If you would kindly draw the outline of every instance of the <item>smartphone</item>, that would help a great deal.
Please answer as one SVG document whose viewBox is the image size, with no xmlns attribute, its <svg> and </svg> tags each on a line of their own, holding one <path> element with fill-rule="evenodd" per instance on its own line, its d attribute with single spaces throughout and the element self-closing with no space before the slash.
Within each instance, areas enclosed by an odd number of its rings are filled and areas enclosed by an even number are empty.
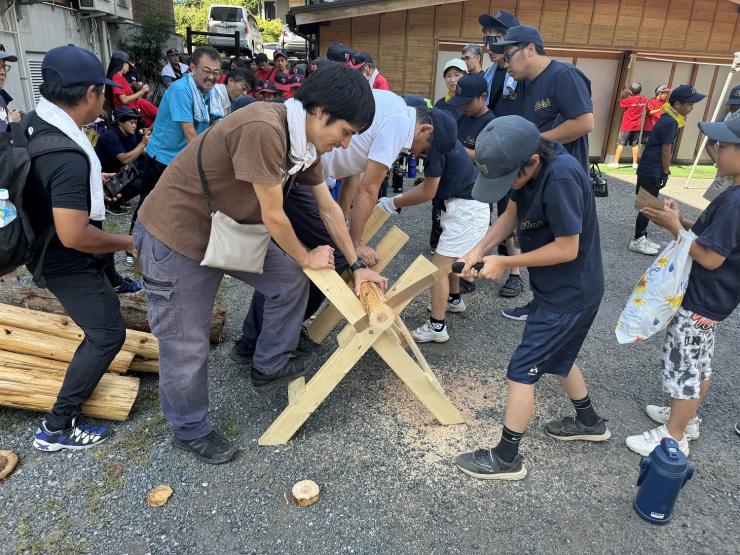
<svg viewBox="0 0 740 555">
<path fill-rule="evenodd" d="M 132 163 L 122 167 L 117 174 L 104 184 L 104 187 L 106 191 L 111 198 L 115 197 L 122 189 L 138 176 L 138 172 Z"/>
</svg>

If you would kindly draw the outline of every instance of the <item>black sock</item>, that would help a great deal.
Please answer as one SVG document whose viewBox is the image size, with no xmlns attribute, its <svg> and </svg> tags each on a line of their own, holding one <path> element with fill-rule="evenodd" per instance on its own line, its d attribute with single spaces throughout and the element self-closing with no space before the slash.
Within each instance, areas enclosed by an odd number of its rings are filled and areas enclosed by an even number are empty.
<svg viewBox="0 0 740 555">
<path fill-rule="evenodd" d="M 501 439 L 498 445 L 491 450 L 505 462 L 512 462 L 515 457 L 518 453 L 520 442 L 525 432 L 515 432 L 504 426 L 503 429 Z"/>
<path fill-rule="evenodd" d="M 599 420 L 599 416 L 595 411 L 591 402 L 589 395 L 586 395 L 583 399 L 577 400 L 571 399 L 576 411 L 576 419 L 587 426 L 594 426 Z"/>
<path fill-rule="evenodd" d="M 458 293 L 450 293 L 448 297 L 448 302 L 454 301 L 458 301 L 461 299 L 461 295 L 458 291 Z"/>
<path fill-rule="evenodd" d="M 444 319 L 440 320 L 435 319 L 431 317 L 430 318 L 430 323 L 433 329 L 438 332 L 442 331 L 445 327 L 445 321 Z"/>
</svg>

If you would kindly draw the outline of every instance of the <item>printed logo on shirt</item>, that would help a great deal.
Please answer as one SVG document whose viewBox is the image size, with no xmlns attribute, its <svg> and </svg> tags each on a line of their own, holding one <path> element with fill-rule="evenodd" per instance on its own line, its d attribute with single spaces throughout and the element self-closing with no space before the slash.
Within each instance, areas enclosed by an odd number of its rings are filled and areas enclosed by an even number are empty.
<svg viewBox="0 0 740 555">
<path fill-rule="evenodd" d="M 538 370 L 537 366 L 535 366 L 528 370 L 528 375 L 532 376 L 536 376 L 538 374 Z"/>
<path fill-rule="evenodd" d="M 501 96 L 501 99 L 510 100 L 517 100 L 518 96 L 518 94 L 516 90 L 507 95 L 505 94 Z"/>
<path fill-rule="evenodd" d="M 488 177 L 488 173 L 487 166 L 484 164 L 479 163 L 479 162 L 474 160 L 474 163 L 480 172 L 484 177 Z"/>
<path fill-rule="evenodd" d="M 464 139 L 463 143 L 466 148 L 469 148 L 473 150 L 475 149 L 476 138 L 472 136 L 469 136 Z"/>
<path fill-rule="evenodd" d="M 547 108 L 551 106 L 552 104 L 551 100 L 549 98 L 545 98 L 545 99 L 538 100 L 535 104 L 534 109 L 536 111 L 538 110 Z"/>
<path fill-rule="evenodd" d="M 522 231 L 526 231 L 538 229 L 544 227 L 545 224 L 543 220 L 535 221 L 525 220 L 520 224 L 520 228 Z"/>
</svg>

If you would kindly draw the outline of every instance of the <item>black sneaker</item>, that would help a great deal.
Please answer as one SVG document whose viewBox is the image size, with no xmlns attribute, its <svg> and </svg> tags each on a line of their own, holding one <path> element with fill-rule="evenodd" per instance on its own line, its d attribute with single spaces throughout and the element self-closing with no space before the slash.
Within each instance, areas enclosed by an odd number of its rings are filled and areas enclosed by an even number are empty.
<svg viewBox="0 0 740 555">
<path fill-rule="evenodd" d="M 524 290 L 524 283 L 519 275 L 510 274 L 506 281 L 499 291 L 499 296 L 507 298 L 513 298 L 519 296 Z"/>
<path fill-rule="evenodd" d="M 235 457 L 237 450 L 233 443 L 220 432 L 216 430 L 212 430 L 208 435 L 191 440 L 182 440 L 176 437 L 173 438 L 173 444 L 179 449 L 190 452 L 198 459 L 209 464 L 221 464 L 229 462 Z"/>
<path fill-rule="evenodd" d="M 487 480 L 491 479 L 512 481 L 523 479 L 527 474 L 527 470 L 523 463 L 523 458 L 519 453 L 515 456 L 512 462 L 508 463 L 499 458 L 491 449 L 480 449 L 473 452 L 465 453 L 458 456 L 454 462 L 457 467 L 465 473 L 478 479 Z"/>
<path fill-rule="evenodd" d="M 270 374 L 265 374 L 252 367 L 251 376 L 252 385 L 258 393 L 267 392 L 273 390 L 283 384 L 305 375 L 311 368 L 317 359 L 317 354 L 296 351 L 290 355 L 290 357 L 286 364 L 275 372 Z"/>
<path fill-rule="evenodd" d="M 599 418 L 598 422 L 592 426 L 587 426 L 572 416 L 567 416 L 558 420 L 554 420 L 545 424 L 545 432 L 552 437 L 561 440 L 569 441 L 574 440 L 581 440 L 598 442 L 607 440 L 612 436 L 607 426 L 607 420 L 603 418 Z"/>
<path fill-rule="evenodd" d="M 251 363 L 255 352 L 255 346 L 247 342 L 244 338 L 239 338 L 235 343 L 229 354 L 230 358 L 238 362 Z"/>
</svg>

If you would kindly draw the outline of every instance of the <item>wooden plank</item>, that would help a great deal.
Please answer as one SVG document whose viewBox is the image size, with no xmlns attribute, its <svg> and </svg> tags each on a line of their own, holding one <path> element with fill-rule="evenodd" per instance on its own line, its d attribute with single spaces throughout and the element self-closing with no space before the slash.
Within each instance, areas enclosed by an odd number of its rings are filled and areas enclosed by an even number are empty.
<svg viewBox="0 0 740 555">
<path fill-rule="evenodd" d="M 288 405 L 258 440 L 258 445 L 276 445 L 286 443 L 298 430 L 301 426 L 328 396 L 380 336 L 369 329 L 357 334 L 344 346 L 337 349 L 305 386 L 305 390 L 294 404 Z"/>
<path fill-rule="evenodd" d="M 288 399 L 289 405 L 295 405 L 298 401 L 305 391 L 305 380 L 304 376 L 299 378 L 291 381 L 288 385 Z"/>
<path fill-rule="evenodd" d="M 460 424 L 465 422 L 464 418 L 457 408 L 450 401 L 443 392 L 438 389 L 438 384 L 426 373 L 416 363 L 391 337 L 389 333 L 385 333 L 374 343 L 373 348 L 439 422 L 444 425 Z"/>
<path fill-rule="evenodd" d="M 361 238 L 361 242 L 366 245 L 375 235 L 388 219 L 390 216 L 382 209 L 376 206 L 367 221 Z"/>
<path fill-rule="evenodd" d="M 403 10 L 434 10 L 434 6 L 430 6 L 429 0 L 378 0 L 359 5 L 353 4 L 348 5 L 338 2 L 333 7 L 315 10 L 307 9 L 295 12 L 297 26 L 309 23 L 317 23 L 338 20 L 365 15 L 388 13 Z M 453 3 L 459 3 L 460 0 L 435 0 L 433 4 L 438 5 Z"/>
<path fill-rule="evenodd" d="M 644 47 L 655 47 L 660 44 L 662 37 L 665 23 L 665 19 L 669 5 L 669 0 L 646 0 L 638 37 L 637 45 Z"/>
<path fill-rule="evenodd" d="M 437 279 L 435 275 L 438 269 L 431 261 L 420 255 L 407 269 L 392 287 L 387 291 L 386 296 L 389 304 L 398 314 L 410 303 L 414 296 L 425 289 L 430 287 Z M 405 297 L 402 300 L 396 297 L 400 295 Z"/>
<path fill-rule="evenodd" d="M 461 30 L 462 20 L 462 3 L 457 3 L 447 5 L 437 6 L 435 14 L 435 21 L 434 36 L 440 36 L 458 37 L 462 36 Z"/>
<path fill-rule="evenodd" d="M 545 45 L 553 43 L 562 43 L 564 39 L 566 23 L 568 12 L 568 0 L 545 0 L 543 6 L 542 21 L 547 22 L 539 29 Z"/>
<path fill-rule="evenodd" d="M 461 37 L 482 37 L 481 27 L 478 21 L 478 17 L 482 14 L 486 13 L 490 13 L 490 2 L 487 0 L 467 0 L 462 3 L 462 14 Z"/>
<path fill-rule="evenodd" d="M 339 311 L 347 321 L 350 324 L 354 326 L 363 319 L 366 315 L 361 304 L 353 292 L 335 270 L 318 270 L 304 269 L 304 272 L 309 278 L 324 294 L 327 298 Z"/>
<path fill-rule="evenodd" d="M 48 369 L 66 371 L 69 363 L 66 362 L 48 359 L 32 355 L 0 350 L 0 365 L 5 366 L 22 369 Z"/>
</svg>

